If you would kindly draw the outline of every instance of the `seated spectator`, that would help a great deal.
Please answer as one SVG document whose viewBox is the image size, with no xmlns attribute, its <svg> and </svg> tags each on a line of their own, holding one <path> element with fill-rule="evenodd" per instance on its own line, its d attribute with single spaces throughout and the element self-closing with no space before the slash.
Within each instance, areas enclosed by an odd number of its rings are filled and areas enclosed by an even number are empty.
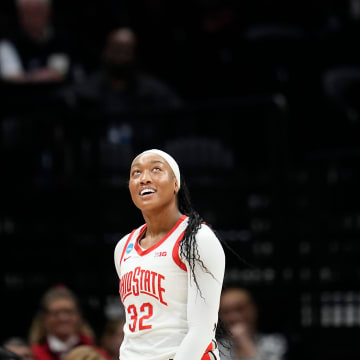
<svg viewBox="0 0 360 360">
<path fill-rule="evenodd" d="M 103 349 L 107 351 L 111 358 L 111 360 L 119 360 L 119 350 L 122 343 L 124 337 L 124 333 L 123 329 L 125 322 L 125 318 L 118 318 L 120 319 L 109 320 L 106 324 L 102 336 L 100 340 L 100 344 Z"/>
<path fill-rule="evenodd" d="M 64 360 L 109 360 L 104 355 L 104 354 L 100 352 L 95 348 L 91 346 L 85 345 L 80 345 L 71 350 L 65 357 Z"/>
<path fill-rule="evenodd" d="M 30 346 L 27 342 L 27 341 L 19 337 L 13 337 L 8 339 L 3 343 L 3 347 L 18 355 L 21 359 L 22 360 L 34 360 L 34 358 L 32 350 Z"/>
<path fill-rule="evenodd" d="M 36 360 L 60 360 L 71 350 L 75 347 L 81 345 L 87 345 L 94 346 L 94 333 L 81 314 L 79 304 L 76 297 L 72 291 L 66 287 L 62 286 L 55 286 L 47 291 L 44 295 L 41 301 L 41 307 L 34 319 L 31 326 L 29 336 L 30 343 Z"/>
<path fill-rule="evenodd" d="M 69 75 L 71 63 L 71 52 L 69 48 L 68 40 L 63 39 L 53 28 L 51 22 L 51 0 L 16 0 L 18 19 L 20 27 L 18 33 L 12 37 L 7 39 L 3 39 L 0 43 L 0 78 L 6 82 L 23 83 L 55 83 L 65 81 Z"/>
<path fill-rule="evenodd" d="M 104 113 L 109 114 L 124 112 L 170 109 L 178 108 L 182 102 L 177 94 L 167 85 L 155 77 L 141 70 L 138 65 L 136 53 L 137 43 L 137 39 L 135 33 L 129 28 L 120 28 L 111 32 L 107 37 L 102 56 L 102 64 L 100 69 L 81 83 L 75 86 L 71 91 L 76 105 L 84 109 L 97 110 Z"/>
<path fill-rule="evenodd" d="M 257 328 L 258 312 L 257 307 L 250 292 L 245 289 L 237 287 L 230 287 L 223 290 L 220 303 L 219 317 L 226 329 L 230 334 L 227 345 L 225 341 L 219 343 L 221 359 L 226 360 L 284 360 L 287 353 L 287 339 L 281 334 L 263 334 L 259 332 Z"/>
</svg>

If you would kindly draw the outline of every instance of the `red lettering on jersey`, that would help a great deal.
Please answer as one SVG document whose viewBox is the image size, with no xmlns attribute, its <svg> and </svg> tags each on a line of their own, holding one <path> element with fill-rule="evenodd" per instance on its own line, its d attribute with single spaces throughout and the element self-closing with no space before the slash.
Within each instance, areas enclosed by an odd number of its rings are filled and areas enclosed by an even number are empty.
<svg viewBox="0 0 360 360">
<path fill-rule="evenodd" d="M 158 274 L 158 289 L 159 299 L 162 304 L 167 305 L 167 304 L 163 299 L 163 297 L 162 293 L 165 292 L 165 289 L 161 287 L 161 280 L 165 279 L 164 275 Z"/>
<path fill-rule="evenodd" d="M 140 286 L 141 290 L 144 290 L 144 286 L 143 277 L 145 270 L 142 269 L 141 272 L 141 288 Z"/>
<path fill-rule="evenodd" d="M 157 273 L 152 271 L 151 273 L 152 277 L 152 292 L 155 293 L 156 291 L 155 287 L 156 285 L 155 280 L 157 275 L 158 275 Z"/>
<path fill-rule="evenodd" d="M 123 288 L 123 283 L 120 279 L 119 284 L 119 292 L 121 300 L 123 303 L 123 298 L 122 294 L 124 293 Z"/>
<path fill-rule="evenodd" d="M 139 294 L 139 281 L 138 276 L 140 273 L 140 267 L 137 267 L 134 269 L 133 280 L 134 283 L 132 287 L 133 291 L 133 294 L 136 296 L 140 295 Z"/>
<path fill-rule="evenodd" d="M 150 271 L 148 270 L 146 270 L 145 275 L 145 279 L 144 283 L 145 282 L 144 286 L 145 288 L 144 290 L 147 292 L 151 292 L 150 281 Z"/>
<path fill-rule="evenodd" d="M 155 252 L 154 257 L 162 257 L 167 256 L 167 252 L 165 251 L 161 252 Z"/>
<path fill-rule="evenodd" d="M 131 288 L 132 278 L 133 273 L 131 270 L 128 274 L 126 281 L 126 291 L 127 293 L 131 292 Z"/>
<path fill-rule="evenodd" d="M 123 278 L 124 288 L 124 294 L 128 293 L 127 292 L 127 283 L 128 273 L 126 273 Z"/>
<path fill-rule="evenodd" d="M 167 303 L 164 299 L 165 289 L 162 284 L 162 281 L 166 279 L 163 275 L 153 271 L 143 269 L 139 266 L 134 269 L 135 270 L 124 274 L 120 279 L 119 290 L 121 300 L 124 304 L 125 299 L 130 295 L 138 296 L 140 293 L 148 295 L 160 301 L 162 304 L 167 305 Z"/>
</svg>

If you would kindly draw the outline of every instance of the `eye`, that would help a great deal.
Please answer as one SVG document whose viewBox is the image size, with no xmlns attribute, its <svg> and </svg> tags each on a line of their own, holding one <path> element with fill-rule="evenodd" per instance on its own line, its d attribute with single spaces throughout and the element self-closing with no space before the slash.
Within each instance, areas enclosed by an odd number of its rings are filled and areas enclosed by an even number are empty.
<svg viewBox="0 0 360 360">
<path fill-rule="evenodd" d="M 154 166 L 153 171 L 160 171 L 162 170 L 158 167 L 155 167 Z"/>
<path fill-rule="evenodd" d="M 140 175 L 140 170 L 136 170 L 132 171 L 131 175 L 134 176 L 138 175 L 139 173 Z"/>
</svg>

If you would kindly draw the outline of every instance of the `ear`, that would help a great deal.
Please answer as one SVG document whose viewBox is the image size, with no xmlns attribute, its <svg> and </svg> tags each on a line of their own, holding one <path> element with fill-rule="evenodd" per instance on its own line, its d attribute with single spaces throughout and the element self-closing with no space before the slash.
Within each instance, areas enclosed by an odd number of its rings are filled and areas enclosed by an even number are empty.
<svg viewBox="0 0 360 360">
<path fill-rule="evenodd" d="M 175 180 L 174 193 L 175 194 L 177 194 L 179 190 L 179 188 L 177 180 Z"/>
</svg>

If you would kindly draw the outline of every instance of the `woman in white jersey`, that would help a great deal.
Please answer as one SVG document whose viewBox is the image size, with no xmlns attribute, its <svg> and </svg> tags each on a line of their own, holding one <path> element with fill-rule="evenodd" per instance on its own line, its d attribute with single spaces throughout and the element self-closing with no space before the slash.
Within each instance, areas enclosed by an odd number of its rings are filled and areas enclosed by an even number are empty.
<svg viewBox="0 0 360 360">
<path fill-rule="evenodd" d="M 208 360 L 219 359 L 215 333 L 217 325 L 220 298 L 225 268 L 225 255 L 219 240 L 211 229 L 191 206 L 188 190 L 180 176 L 179 166 L 169 154 L 153 148 L 140 154 L 133 160 L 130 171 L 129 188 L 133 203 L 141 210 L 145 223 L 122 238 L 117 244 L 114 256 L 116 269 L 120 280 L 119 291 L 126 314 L 126 322 L 124 326 L 124 339 L 120 349 L 120 360 Z"/>
</svg>

